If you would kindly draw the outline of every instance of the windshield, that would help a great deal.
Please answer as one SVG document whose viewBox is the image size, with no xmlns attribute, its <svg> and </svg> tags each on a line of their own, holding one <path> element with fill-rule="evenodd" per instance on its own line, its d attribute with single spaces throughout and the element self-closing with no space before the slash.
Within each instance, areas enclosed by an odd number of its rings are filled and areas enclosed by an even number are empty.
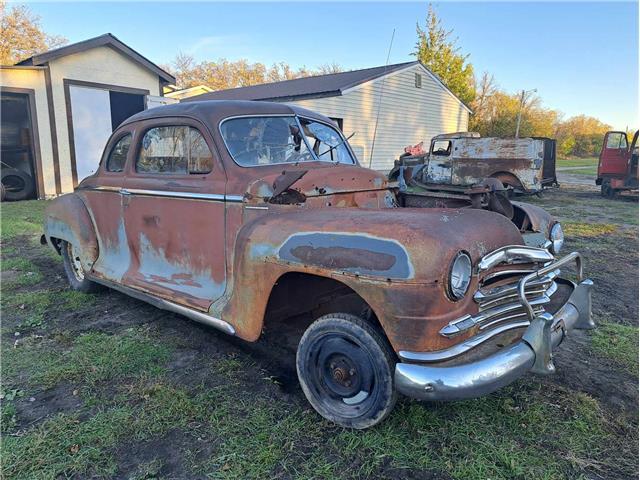
<svg viewBox="0 0 640 480">
<path fill-rule="evenodd" d="M 223 122 L 220 129 L 223 138 L 229 152 L 235 162 L 242 166 L 257 166 L 275 164 L 320 161 L 354 164 L 355 162 L 347 146 L 344 137 L 334 128 L 322 123 L 307 119 L 298 119 L 294 116 L 265 116 L 263 117 L 245 117 L 230 119 Z"/>
</svg>

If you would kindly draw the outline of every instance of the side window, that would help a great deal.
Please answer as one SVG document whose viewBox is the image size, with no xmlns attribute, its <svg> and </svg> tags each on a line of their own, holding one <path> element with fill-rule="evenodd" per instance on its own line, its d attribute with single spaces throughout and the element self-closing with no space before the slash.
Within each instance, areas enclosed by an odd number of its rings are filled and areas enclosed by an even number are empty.
<svg viewBox="0 0 640 480">
<path fill-rule="evenodd" d="M 110 172 L 123 172 L 131 142 L 131 134 L 127 134 L 119 140 L 111 150 L 107 159 L 106 166 L 106 170 Z"/>
<path fill-rule="evenodd" d="M 627 149 L 627 138 L 623 133 L 617 132 L 615 133 L 609 133 L 607 136 L 607 140 L 606 149 Z"/>
<path fill-rule="evenodd" d="M 432 150 L 432 154 L 437 155 L 446 156 L 450 155 L 451 151 L 451 141 L 438 140 L 433 143 Z"/>
<path fill-rule="evenodd" d="M 136 171 L 142 173 L 167 174 L 198 174 L 209 173 L 213 167 L 213 157 L 203 137 L 197 129 L 187 126 L 168 126 L 153 128 L 147 131 L 144 135 L 136 163 Z"/>
</svg>

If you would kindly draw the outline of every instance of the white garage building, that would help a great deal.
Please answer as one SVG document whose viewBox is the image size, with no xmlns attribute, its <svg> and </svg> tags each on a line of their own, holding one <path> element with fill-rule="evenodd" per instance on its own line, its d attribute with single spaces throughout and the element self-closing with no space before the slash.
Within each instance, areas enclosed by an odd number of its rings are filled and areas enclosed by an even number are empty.
<svg viewBox="0 0 640 480">
<path fill-rule="evenodd" d="M 207 100 L 250 100 L 288 102 L 321 113 L 335 120 L 347 136 L 355 132 L 350 142 L 362 165 L 383 171 L 391 170 L 394 161 L 403 151 L 403 147 L 424 141 L 427 145 L 432 137 L 439 134 L 467 130 L 470 109 L 458 98 L 428 69 L 418 61 L 304 78 L 218 91 L 192 97 L 182 101 Z M 379 106 L 379 118 L 376 132 L 376 120 Z"/>
<path fill-rule="evenodd" d="M 126 118 L 147 108 L 177 101 L 163 96 L 165 86 L 176 83 L 174 77 L 112 35 L 107 34 L 36 55 L 11 66 L 0 66 L 0 170 L 8 199 L 42 198 L 72 191 L 78 182 L 95 171 L 107 139 L 115 128 Z"/>
</svg>

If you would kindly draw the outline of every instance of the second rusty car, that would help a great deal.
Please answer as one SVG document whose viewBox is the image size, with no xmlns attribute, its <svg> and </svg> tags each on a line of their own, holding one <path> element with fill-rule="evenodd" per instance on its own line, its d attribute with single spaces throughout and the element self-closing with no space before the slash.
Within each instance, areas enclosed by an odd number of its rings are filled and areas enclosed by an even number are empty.
<svg viewBox="0 0 640 480">
<path fill-rule="evenodd" d="M 300 384 L 311 405 L 324 417 L 345 427 L 366 428 L 379 422 L 391 412 L 398 392 L 421 400 L 451 400 L 485 395 L 529 372 L 553 373 L 552 351 L 572 328 L 592 328 L 590 293 L 592 282 L 583 278 L 581 256 L 576 252 L 557 258 L 563 239 L 548 237 L 548 249 L 526 245 L 518 227 L 503 215 L 479 208 L 401 208 L 382 174 L 360 167 L 345 137 L 328 117 L 285 104 L 253 102 L 192 102 L 156 108 L 137 114 L 118 127 L 108 141 L 98 171 L 81 182 L 74 192 L 51 201 L 46 209 L 44 241 L 61 254 L 69 282 L 76 290 L 91 291 L 105 285 L 253 342 L 273 318 L 293 320 L 310 311 L 315 319 L 299 340 L 296 364 Z M 560 277 L 560 266 L 577 264 L 578 284 Z"/>
</svg>

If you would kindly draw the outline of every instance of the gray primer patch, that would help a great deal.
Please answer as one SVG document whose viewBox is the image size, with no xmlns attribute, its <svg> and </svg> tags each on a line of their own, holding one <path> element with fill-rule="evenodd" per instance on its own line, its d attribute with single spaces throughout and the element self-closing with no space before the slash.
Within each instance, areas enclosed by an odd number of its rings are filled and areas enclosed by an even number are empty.
<svg viewBox="0 0 640 480">
<path fill-rule="evenodd" d="M 283 243 L 278 252 L 278 256 L 283 260 L 299 264 L 309 265 L 362 275 L 369 275 L 395 279 L 410 279 L 413 275 L 413 269 L 406 251 L 396 240 L 382 239 L 363 234 L 329 233 L 315 232 L 309 233 L 294 234 Z"/>
</svg>

